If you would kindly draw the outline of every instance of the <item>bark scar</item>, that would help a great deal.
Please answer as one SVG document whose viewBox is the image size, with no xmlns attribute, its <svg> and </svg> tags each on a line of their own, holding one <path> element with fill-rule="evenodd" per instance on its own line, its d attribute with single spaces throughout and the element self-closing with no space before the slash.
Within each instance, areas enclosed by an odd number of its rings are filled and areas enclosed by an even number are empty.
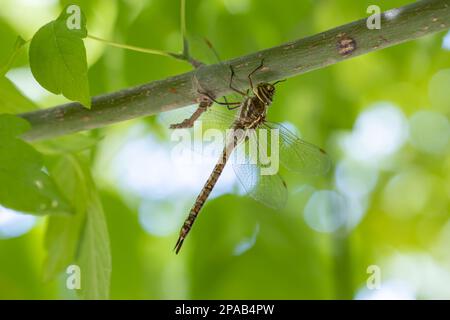
<svg viewBox="0 0 450 320">
<path fill-rule="evenodd" d="M 357 44 L 355 40 L 344 33 L 340 33 L 337 37 L 338 38 L 337 47 L 336 45 L 339 54 L 343 56 L 347 56 L 353 53 L 357 48 Z"/>
</svg>

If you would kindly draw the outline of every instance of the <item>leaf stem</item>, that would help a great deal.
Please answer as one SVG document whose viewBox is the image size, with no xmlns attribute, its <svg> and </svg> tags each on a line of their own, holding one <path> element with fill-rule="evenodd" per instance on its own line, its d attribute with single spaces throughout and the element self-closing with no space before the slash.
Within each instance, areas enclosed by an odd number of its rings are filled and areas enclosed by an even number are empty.
<svg viewBox="0 0 450 320">
<path fill-rule="evenodd" d="M 189 44 L 187 39 L 186 22 L 186 16 L 185 11 L 186 13 L 185 6 L 185 0 L 181 0 L 180 3 L 181 3 L 180 14 L 180 20 L 182 37 L 183 49 L 183 56 L 187 59 L 189 60 L 190 56 L 189 49 Z"/>
<path fill-rule="evenodd" d="M 161 50 L 145 48 L 134 46 L 122 44 L 114 42 L 94 36 L 89 34 L 87 37 L 90 39 L 105 43 L 106 44 L 115 47 L 129 50 L 139 52 L 150 54 L 163 56 L 170 57 L 185 61 L 185 60 L 182 54 L 175 53 Z"/>
<path fill-rule="evenodd" d="M 185 0 L 180 0 L 180 19 L 182 38 L 183 49 L 182 53 L 177 53 L 154 49 L 145 48 L 134 46 L 122 44 L 114 42 L 92 35 L 88 34 L 87 38 L 94 40 L 99 41 L 111 46 L 138 52 L 169 57 L 175 58 L 175 59 L 187 62 L 195 68 L 197 68 L 204 64 L 190 56 L 189 43 L 187 38 L 186 23 L 186 13 Z"/>
</svg>

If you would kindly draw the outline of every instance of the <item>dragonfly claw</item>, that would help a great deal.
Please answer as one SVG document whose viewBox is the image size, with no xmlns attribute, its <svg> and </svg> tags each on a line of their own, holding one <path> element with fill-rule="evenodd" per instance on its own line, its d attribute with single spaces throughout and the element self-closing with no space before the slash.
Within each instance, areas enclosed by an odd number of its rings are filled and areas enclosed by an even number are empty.
<svg viewBox="0 0 450 320">
<path fill-rule="evenodd" d="M 180 236 L 178 239 L 178 240 L 174 248 L 176 254 L 178 254 L 181 248 L 184 241 L 184 238 Z"/>
</svg>

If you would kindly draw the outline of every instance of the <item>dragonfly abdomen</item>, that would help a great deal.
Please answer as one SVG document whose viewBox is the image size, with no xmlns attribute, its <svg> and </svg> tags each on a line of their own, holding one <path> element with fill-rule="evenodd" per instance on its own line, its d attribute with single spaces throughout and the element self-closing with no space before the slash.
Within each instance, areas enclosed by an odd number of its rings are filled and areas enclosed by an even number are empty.
<svg viewBox="0 0 450 320">
<path fill-rule="evenodd" d="M 178 253 L 182 245 L 184 240 L 191 229 L 194 222 L 203 206 L 217 182 L 224 168 L 229 156 L 230 152 L 225 149 L 222 153 L 221 157 L 215 167 L 196 200 L 194 206 L 193 206 L 180 231 L 180 234 L 177 242 L 175 246 L 175 252 Z"/>
</svg>

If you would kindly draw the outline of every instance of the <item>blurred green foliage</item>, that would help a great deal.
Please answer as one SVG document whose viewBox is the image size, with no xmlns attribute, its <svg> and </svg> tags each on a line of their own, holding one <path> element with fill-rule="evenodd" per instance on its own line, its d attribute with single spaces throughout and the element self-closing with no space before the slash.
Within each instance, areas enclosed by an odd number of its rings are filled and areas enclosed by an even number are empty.
<svg viewBox="0 0 450 320">
<path fill-rule="evenodd" d="M 389 297 L 450 298 L 450 253 L 447 246 L 450 240 L 450 162 L 448 118 L 450 109 L 448 89 L 450 85 L 450 52 L 442 47 L 444 34 L 441 33 L 353 59 L 291 79 L 280 85 L 269 118 L 275 121 L 288 121 L 300 131 L 305 139 L 323 147 L 330 153 L 335 166 L 326 177 L 302 177 L 283 172 L 291 192 L 287 208 L 278 213 L 245 197 L 230 194 L 217 197 L 207 203 L 179 256 L 171 252 L 178 230 L 198 190 L 193 190 L 180 214 L 174 216 L 173 209 L 185 194 L 176 194 L 160 199 L 126 190 L 119 179 L 107 178 L 111 170 L 106 164 L 113 161 L 136 126 L 159 145 L 165 145 L 168 138 L 155 117 L 134 120 L 90 133 L 100 141 L 91 151 L 90 160 L 107 220 L 112 254 L 111 299 L 169 299 L 182 298 L 221 299 L 319 299 L 369 297 L 376 292 L 365 289 L 369 265 L 381 266 L 382 291 Z M 224 60 L 310 35 L 367 16 L 366 9 L 373 1 L 343 1 L 189 0 L 187 4 L 187 27 L 194 57 L 214 62 L 202 41 L 203 36 L 212 42 Z M 62 1 L 44 7 L 51 12 L 58 12 L 69 3 L 80 4 L 87 17 L 89 33 L 114 41 L 144 47 L 173 51 L 181 51 L 178 1 L 150 1 L 108 0 Z M 74 298 L 74 293 L 65 288 L 65 273 L 50 282 L 42 282 L 46 218 L 40 218 L 33 229 L 20 237 L 0 239 L 0 299 L 41 299 Z M 95 95 L 167 77 L 190 70 L 189 64 L 165 57 L 155 56 L 108 47 L 87 39 L 90 92 Z M 377 165 L 350 157 L 352 150 L 342 146 L 349 135 L 358 133 L 358 120 L 380 102 L 387 102 L 398 113 L 415 137 L 425 135 L 425 141 L 412 140 L 406 136 L 393 152 Z M 353 173 L 363 189 L 370 179 L 358 178 L 358 166 L 375 174 L 374 185 L 357 205 L 364 207 L 353 225 L 322 232 L 313 229 L 304 211 L 316 190 L 333 190 L 339 194 L 343 193 L 338 169 L 343 162 L 350 163 L 349 184 Z M 31 27 L 51 21 L 51 17 L 21 17 L 20 13 L 29 10 L 23 1 L 8 1 L 0 14 L 0 62 L 6 62 L 18 34 L 28 40 L 36 30 Z M 145 231 L 140 213 L 144 202 L 155 203 L 150 208 L 175 219 L 175 227 L 165 234 Z M 443 124 L 437 127 L 435 122 L 408 121 L 419 111 L 431 111 Z M 66 101 L 61 97 L 42 95 L 33 101 L 43 108 Z M 241 241 L 251 238 L 254 233 L 255 241 L 242 254 L 233 254 Z M 411 1 L 376 1 L 383 10 L 407 4 Z M 21 53 L 14 66 L 15 70 L 27 67 L 26 53 Z M 354 144 L 355 153 L 373 150 L 371 145 Z M 146 162 L 145 175 L 156 174 L 159 169 Z M 435 148 L 427 148 L 429 141 L 442 144 Z"/>
</svg>

